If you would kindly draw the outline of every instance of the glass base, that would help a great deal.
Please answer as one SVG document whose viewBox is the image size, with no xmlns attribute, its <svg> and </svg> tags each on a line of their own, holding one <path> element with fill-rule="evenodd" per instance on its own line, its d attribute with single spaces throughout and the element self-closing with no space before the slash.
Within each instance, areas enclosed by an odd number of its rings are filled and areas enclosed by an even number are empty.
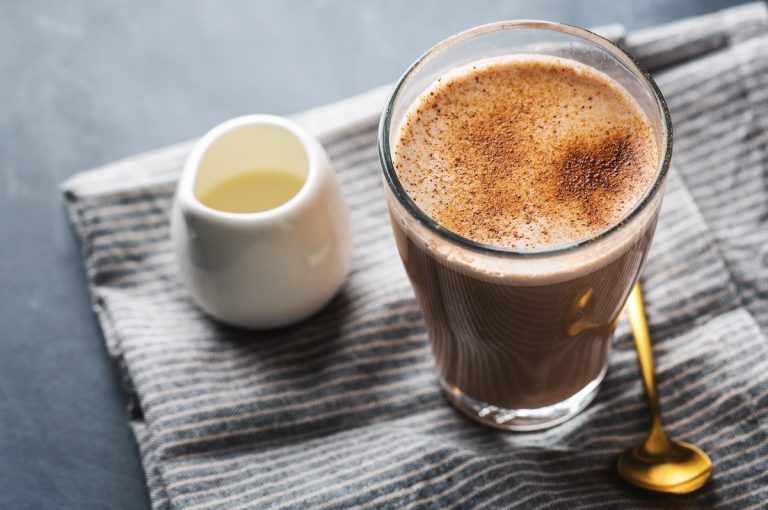
<svg viewBox="0 0 768 510">
<path fill-rule="evenodd" d="M 534 431 L 549 428 L 567 421 L 588 406 L 598 393 L 600 385 L 607 370 L 603 369 L 599 375 L 574 395 L 563 401 L 546 407 L 531 409 L 510 409 L 502 408 L 476 400 L 463 393 L 460 388 L 454 387 L 439 376 L 439 382 L 445 396 L 457 409 L 470 418 L 484 425 L 507 431 Z"/>
</svg>

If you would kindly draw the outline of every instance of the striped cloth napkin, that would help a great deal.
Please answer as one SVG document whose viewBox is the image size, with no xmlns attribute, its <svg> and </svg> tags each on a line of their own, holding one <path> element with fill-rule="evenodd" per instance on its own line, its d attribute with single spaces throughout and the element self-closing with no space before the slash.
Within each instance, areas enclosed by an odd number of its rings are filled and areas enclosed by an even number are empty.
<svg viewBox="0 0 768 510">
<path fill-rule="evenodd" d="M 440 396 L 422 319 L 397 253 L 388 224 L 375 141 L 384 89 L 296 117 L 320 137 L 333 160 L 351 208 L 354 242 L 353 270 L 343 291 L 323 312 L 297 326 L 267 333 L 237 330 L 212 322 L 195 308 L 178 279 L 169 243 L 168 214 L 176 179 L 191 143 L 167 148 L 72 177 L 63 186 L 71 220 L 81 240 L 93 302 L 109 348 L 131 397 L 130 419 L 141 453 L 154 508 L 455 508 L 764 508 L 768 499 L 768 41 L 768 13 L 761 2 L 626 35 L 622 43 L 653 73 L 669 102 L 675 127 L 674 158 L 660 223 L 644 275 L 664 416 L 671 436 L 688 439 L 710 453 L 715 465 L 713 480 L 697 494 L 676 497 L 653 495 L 633 488 L 618 479 L 613 465 L 620 450 L 643 439 L 649 420 L 633 347 L 626 325 L 620 325 L 607 378 L 597 400 L 578 417 L 561 426 L 540 433 L 508 434 L 483 428 L 458 415 Z"/>
</svg>

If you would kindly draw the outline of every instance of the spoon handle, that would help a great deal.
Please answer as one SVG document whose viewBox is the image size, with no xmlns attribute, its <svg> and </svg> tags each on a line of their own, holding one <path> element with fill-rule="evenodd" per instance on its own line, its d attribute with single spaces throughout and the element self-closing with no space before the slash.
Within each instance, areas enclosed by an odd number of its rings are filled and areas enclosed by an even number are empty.
<svg viewBox="0 0 768 510">
<path fill-rule="evenodd" d="M 654 360 L 650 336 L 647 323 L 641 287 L 638 280 L 633 288 L 627 304 L 629 320 L 637 352 L 643 383 L 647 397 L 649 409 L 652 420 L 652 427 L 645 444 L 646 449 L 651 453 L 659 453 L 665 451 L 669 446 L 669 442 L 662 428 L 660 408 L 655 376 Z"/>
</svg>

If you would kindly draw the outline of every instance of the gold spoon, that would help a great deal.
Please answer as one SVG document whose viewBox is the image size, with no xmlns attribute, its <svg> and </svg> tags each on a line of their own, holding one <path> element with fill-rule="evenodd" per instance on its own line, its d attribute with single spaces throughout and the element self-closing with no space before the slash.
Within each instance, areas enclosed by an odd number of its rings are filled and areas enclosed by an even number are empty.
<svg viewBox="0 0 768 510">
<path fill-rule="evenodd" d="M 670 441 L 662 427 L 658 396 L 654 373 L 654 361 L 643 301 L 642 292 L 638 281 L 634 287 L 627 303 L 630 324 L 633 334 L 652 421 L 651 429 L 645 441 L 626 450 L 618 459 L 618 471 L 621 477 L 633 484 L 648 490 L 667 493 L 684 494 L 697 490 L 709 479 L 712 471 L 712 463 L 707 454 L 693 445 L 680 441 Z"/>
</svg>

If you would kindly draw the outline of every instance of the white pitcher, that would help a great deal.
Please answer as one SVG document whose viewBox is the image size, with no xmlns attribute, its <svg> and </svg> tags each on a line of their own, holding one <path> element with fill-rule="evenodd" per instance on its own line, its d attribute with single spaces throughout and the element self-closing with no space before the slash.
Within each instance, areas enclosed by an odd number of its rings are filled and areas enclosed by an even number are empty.
<svg viewBox="0 0 768 510">
<path fill-rule="evenodd" d="M 283 326 L 300 320 L 318 311 L 338 292 L 349 270 L 351 245 L 349 221 L 340 187 L 327 155 L 318 141 L 297 124 L 284 118 L 266 115 L 252 115 L 232 119 L 214 128 L 199 141 L 189 156 L 178 184 L 172 213 L 171 232 L 180 274 L 195 301 L 205 312 L 222 321 L 241 327 L 268 328 Z M 247 213 L 226 212 L 208 207 L 199 200 L 200 195 L 222 181 L 255 168 L 261 168 L 289 172 L 305 180 L 298 194 L 276 207 L 263 212 Z"/>
</svg>

